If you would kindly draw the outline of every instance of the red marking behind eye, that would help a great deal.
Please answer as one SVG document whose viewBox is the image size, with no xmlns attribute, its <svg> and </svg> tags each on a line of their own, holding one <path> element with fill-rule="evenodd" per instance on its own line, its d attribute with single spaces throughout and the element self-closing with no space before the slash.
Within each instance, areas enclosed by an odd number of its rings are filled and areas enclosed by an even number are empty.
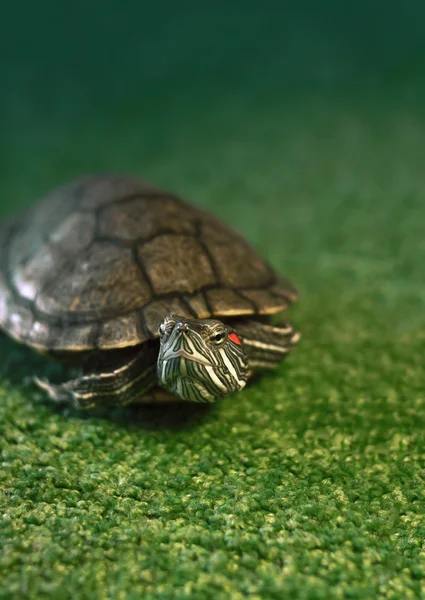
<svg viewBox="0 0 425 600">
<path fill-rule="evenodd" d="M 228 335 L 228 339 L 229 339 L 234 343 L 238 345 L 241 345 L 241 341 L 237 334 L 233 332 Z"/>
</svg>

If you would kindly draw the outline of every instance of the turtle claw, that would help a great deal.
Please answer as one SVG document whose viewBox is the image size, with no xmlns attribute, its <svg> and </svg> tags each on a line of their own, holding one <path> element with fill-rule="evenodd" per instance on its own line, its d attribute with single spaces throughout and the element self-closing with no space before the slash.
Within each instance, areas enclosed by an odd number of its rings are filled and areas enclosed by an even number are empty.
<svg viewBox="0 0 425 600">
<path fill-rule="evenodd" d="M 48 394 L 49 398 L 57 402 L 74 402 L 74 396 L 70 390 L 66 389 L 64 384 L 60 385 L 56 385 L 52 384 L 45 378 L 41 379 L 37 377 L 33 377 L 33 381 L 37 386 Z"/>
</svg>

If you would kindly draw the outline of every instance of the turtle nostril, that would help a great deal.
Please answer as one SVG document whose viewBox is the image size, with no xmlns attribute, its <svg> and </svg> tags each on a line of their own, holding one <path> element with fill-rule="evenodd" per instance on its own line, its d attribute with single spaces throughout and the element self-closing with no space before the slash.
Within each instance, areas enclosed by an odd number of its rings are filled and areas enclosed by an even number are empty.
<svg viewBox="0 0 425 600">
<path fill-rule="evenodd" d="M 176 325 L 176 327 L 177 331 L 181 332 L 185 332 L 188 330 L 188 326 L 186 323 L 178 322 Z"/>
</svg>

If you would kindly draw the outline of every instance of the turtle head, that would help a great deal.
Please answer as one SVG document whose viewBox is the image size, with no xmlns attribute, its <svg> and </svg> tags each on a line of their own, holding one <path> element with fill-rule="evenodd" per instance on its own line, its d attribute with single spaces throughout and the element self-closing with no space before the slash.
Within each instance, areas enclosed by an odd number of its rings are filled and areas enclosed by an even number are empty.
<svg viewBox="0 0 425 600">
<path fill-rule="evenodd" d="M 175 315 L 167 315 L 159 326 L 160 348 L 157 365 L 158 383 L 164 388 L 185 400 L 199 402 L 210 402 L 229 393 L 241 390 L 246 384 L 248 373 L 248 362 L 241 340 L 233 329 L 217 320 L 209 319 L 202 320 L 185 318 Z"/>
</svg>

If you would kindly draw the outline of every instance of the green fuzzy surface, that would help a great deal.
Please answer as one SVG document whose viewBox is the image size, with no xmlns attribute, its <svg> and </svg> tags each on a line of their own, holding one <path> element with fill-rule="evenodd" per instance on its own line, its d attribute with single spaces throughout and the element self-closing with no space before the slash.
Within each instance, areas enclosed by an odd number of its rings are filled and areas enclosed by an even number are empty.
<svg viewBox="0 0 425 600">
<path fill-rule="evenodd" d="M 48 376 L 56 367 L 2 335 L 0 341 L 0 598 L 115 599 L 291 599 L 425 598 L 425 343 L 425 162 L 423 61 L 425 44 L 419 24 L 425 15 L 418 2 L 374 15 L 366 3 L 311 3 L 290 11 L 248 2 L 244 10 L 223 1 L 206 8 L 195 1 L 175 12 L 160 3 L 147 16 L 135 1 L 124 12 L 108 1 L 98 10 L 77 4 L 66 16 L 57 2 L 28 3 L 23 20 L 17 3 L 0 22 L 2 88 L 0 119 L 0 215 L 29 204 L 61 182 L 91 171 L 117 171 L 142 176 L 212 211 L 243 234 L 283 273 L 300 288 L 300 300 L 287 314 L 303 335 L 298 348 L 277 370 L 253 381 L 244 391 L 212 405 L 161 405 L 82 414 L 50 403 L 27 380 L 34 375 Z"/>
</svg>

